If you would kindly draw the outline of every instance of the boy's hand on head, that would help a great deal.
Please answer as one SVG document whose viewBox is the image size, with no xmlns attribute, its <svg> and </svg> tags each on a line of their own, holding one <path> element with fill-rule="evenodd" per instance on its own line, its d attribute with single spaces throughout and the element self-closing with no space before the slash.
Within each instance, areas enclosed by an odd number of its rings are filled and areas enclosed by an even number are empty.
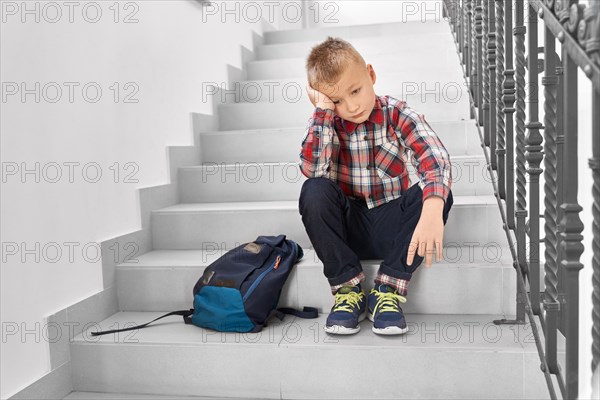
<svg viewBox="0 0 600 400">
<path fill-rule="evenodd" d="M 313 106 L 322 108 L 323 109 L 329 109 L 334 110 L 335 106 L 333 102 L 329 97 L 313 88 L 309 85 L 307 85 L 306 88 L 309 99 L 313 105 Z"/>
<path fill-rule="evenodd" d="M 442 214 L 444 206 L 444 201 L 441 197 L 431 196 L 424 202 L 422 212 L 414 232 L 410 241 L 407 258 L 407 265 L 412 265 L 415 253 L 420 256 L 425 258 L 425 266 L 430 268 L 435 254 L 437 256 L 437 262 L 442 261 L 442 249 L 444 228 L 444 224 Z"/>
</svg>

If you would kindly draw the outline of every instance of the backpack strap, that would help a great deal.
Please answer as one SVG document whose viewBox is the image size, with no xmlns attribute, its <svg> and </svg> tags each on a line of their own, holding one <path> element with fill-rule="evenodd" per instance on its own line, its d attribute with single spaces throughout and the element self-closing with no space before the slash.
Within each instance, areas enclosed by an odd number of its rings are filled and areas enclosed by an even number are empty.
<svg viewBox="0 0 600 400">
<path fill-rule="evenodd" d="M 188 324 L 189 316 L 194 313 L 194 309 L 190 309 L 188 310 L 174 311 L 157 318 L 145 324 L 127 328 L 95 332 L 91 332 L 92 336 L 96 336 L 113 333 L 126 331 L 139 329 L 143 328 L 156 321 L 169 316 L 175 315 L 179 315 L 183 316 L 185 323 Z"/>
<path fill-rule="evenodd" d="M 152 323 L 163 318 L 174 315 L 180 315 L 183 317 L 185 324 L 190 324 L 191 320 L 190 315 L 194 314 L 194 309 L 190 309 L 188 310 L 182 310 L 170 312 L 147 323 L 127 328 L 104 331 L 91 332 L 92 336 L 97 336 L 114 333 L 127 331 L 145 328 Z M 318 317 L 318 309 L 311 307 L 305 307 L 301 310 L 290 308 L 279 308 L 273 311 L 269 318 L 275 316 L 282 320 L 285 314 L 292 315 L 305 319 L 313 319 Z M 255 327 L 259 330 L 263 327 Z"/>
<path fill-rule="evenodd" d="M 284 308 L 286 307 L 272 310 L 268 317 L 265 320 L 264 324 L 260 325 L 256 325 L 254 329 L 250 332 L 259 332 L 267 325 L 269 320 L 274 317 L 278 318 L 280 321 L 284 319 L 285 315 L 293 315 L 305 319 L 311 319 L 318 318 L 319 312 L 317 308 L 311 307 L 304 307 L 302 311 L 294 308 Z"/>
<path fill-rule="evenodd" d="M 317 308 L 305 306 L 302 310 L 291 308 L 279 308 L 276 310 L 284 314 L 293 315 L 305 319 L 312 319 L 317 318 L 319 313 Z"/>
</svg>

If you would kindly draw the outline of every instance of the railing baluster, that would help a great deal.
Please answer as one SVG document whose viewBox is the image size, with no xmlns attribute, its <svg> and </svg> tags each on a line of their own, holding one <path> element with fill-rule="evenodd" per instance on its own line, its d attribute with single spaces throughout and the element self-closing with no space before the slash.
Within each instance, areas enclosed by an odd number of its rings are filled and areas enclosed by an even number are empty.
<svg viewBox="0 0 600 400">
<path fill-rule="evenodd" d="M 462 10 L 460 6 L 456 3 L 461 0 L 455 0 L 452 2 L 455 8 L 454 9 L 454 17 L 456 29 L 455 31 L 456 35 L 456 41 L 458 44 L 458 48 L 459 56 L 462 52 Z"/>
<path fill-rule="evenodd" d="M 508 196 L 507 187 L 509 182 L 513 177 L 511 163 L 507 162 L 515 155 L 512 143 L 514 106 L 516 94 L 513 64 L 513 51 L 511 30 L 512 26 L 512 2 L 503 0 L 496 0 L 497 28 L 497 53 L 498 57 L 497 74 L 499 99 L 497 108 L 498 116 L 498 149 L 496 150 L 498 166 L 498 185 L 500 197 L 506 199 L 506 221 L 510 229 L 514 229 L 514 196 Z M 525 321 L 525 314 L 524 293 L 520 292 L 517 282 L 516 305 L 516 321 Z M 517 273 L 521 273 L 516 259 L 512 261 Z M 510 142 L 504 140 L 510 138 Z"/>
<path fill-rule="evenodd" d="M 523 271 L 531 278 L 531 271 L 528 270 L 526 248 L 525 222 L 527 215 L 527 201 L 525 153 L 525 120 L 526 116 L 525 101 L 525 38 L 526 28 L 524 25 L 524 0 L 516 0 L 515 7 L 515 27 L 513 31 L 515 38 L 516 82 L 516 122 L 515 126 L 516 140 L 516 181 L 517 191 L 516 195 L 517 199 L 516 216 L 516 227 L 517 249 L 518 261 Z M 537 293 L 535 299 L 539 304 L 539 290 L 535 290 L 531 293 Z M 534 303 L 534 297 L 530 300 Z"/>
<path fill-rule="evenodd" d="M 544 95 L 544 109 L 545 113 L 544 120 L 544 189 L 545 247 L 545 285 L 544 308 L 546 312 L 546 354 L 550 372 L 554 374 L 558 373 L 557 354 L 557 327 L 559 306 L 557 289 L 558 281 L 557 273 L 558 269 L 557 263 L 558 255 L 556 230 L 557 226 L 557 173 L 556 169 L 557 161 L 556 131 L 557 117 L 557 82 L 555 56 L 555 39 L 550 29 L 545 26 L 544 51 L 545 75 L 541 82 L 545 86 Z"/>
<path fill-rule="evenodd" d="M 475 86 L 478 111 L 477 121 L 479 126 L 484 126 L 484 115 L 483 111 L 484 97 L 483 91 L 484 83 L 484 78 L 483 71 L 484 67 L 483 52 L 483 13 L 482 0 L 476 0 L 475 11 L 474 17 L 475 21 L 476 40 L 474 56 L 475 57 L 474 68 L 476 68 L 473 75 L 473 82 Z"/>
<path fill-rule="evenodd" d="M 557 105 L 557 134 L 556 138 L 557 148 L 557 205 L 562 204 L 564 199 L 565 183 L 564 169 L 569 166 L 565 163 L 564 150 L 565 133 L 564 126 L 564 87 L 563 80 L 564 68 L 562 64 L 558 64 L 556 70 L 556 74 L 558 78 Z M 561 235 L 557 235 L 557 243 L 558 257 L 557 262 L 559 266 L 558 273 L 558 300 L 561 305 L 559 309 L 559 331 L 566 335 L 566 316 L 565 309 L 562 305 L 565 301 L 566 290 L 564 286 L 565 280 L 565 272 L 563 268 L 560 268 L 560 263 L 564 258 L 561 243 L 562 239 Z M 569 12 L 564 0 L 556 0 L 553 5 L 556 16 L 560 23 L 565 25 L 569 18 Z M 557 224 L 562 218 L 562 209 L 557 206 Z M 562 47 L 561 59 L 564 59 L 567 53 L 566 47 Z"/>
<path fill-rule="evenodd" d="M 505 46 L 505 37 L 504 30 L 505 26 L 504 9 L 504 0 L 495 0 L 495 22 L 496 28 L 495 32 L 496 58 L 496 108 L 495 112 L 496 116 L 496 150 L 492 154 L 492 158 L 496 158 L 498 178 L 498 193 L 501 199 L 506 199 L 505 180 L 506 169 L 505 162 L 505 121 L 503 109 L 504 105 L 502 98 L 503 92 L 504 71 L 505 65 L 504 66 L 505 56 L 504 52 Z"/>
<path fill-rule="evenodd" d="M 499 11 L 504 14 L 504 25 L 503 30 L 506 34 L 504 39 L 505 43 L 504 48 L 506 52 L 506 68 L 503 73 L 504 79 L 502 79 L 502 113 L 499 115 L 504 115 L 503 123 L 499 124 L 499 137 L 502 136 L 501 130 L 505 128 L 506 142 L 505 146 L 499 146 L 498 153 L 499 170 L 505 169 L 505 179 L 504 184 L 506 188 L 505 194 L 506 198 L 506 208 L 507 224 L 509 229 L 514 229 L 514 175 L 513 171 L 514 157 L 513 128 L 513 119 L 516 89 L 515 88 L 516 83 L 514 78 L 515 72 L 513 68 L 513 50 L 511 30 L 512 30 L 512 1 L 508 1 L 505 8 Z M 517 294 L 517 315 L 516 320 L 521 321 L 525 321 L 525 302 L 523 297 L 526 293 L 520 293 L 518 289 Z M 522 272 L 518 267 L 518 261 L 514 259 L 514 266 L 518 273 Z M 503 183 L 499 180 L 499 187 Z M 503 156 L 503 152 L 506 152 L 506 157 Z"/>
<path fill-rule="evenodd" d="M 503 96 L 508 96 L 508 102 L 504 102 L 505 124 L 505 147 L 506 151 L 505 162 L 505 175 L 507 218 L 508 229 L 515 229 L 515 218 L 514 211 L 515 207 L 514 182 L 514 136 L 513 115 L 515 112 L 514 104 L 516 99 L 515 95 L 516 91 L 515 72 L 513 62 L 513 37 L 511 33 L 513 25 L 513 5 L 511 0 L 506 3 L 505 16 L 505 46 L 506 54 L 505 58 L 506 62 L 504 76 Z"/>
<path fill-rule="evenodd" d="M 468 86 L 474 105 L 477 106 L 477 98 L 474 91 L 473 72 L 473 54 L 475 50 L 474 17 L 474 12 L 475 0 L 466 0 L 466 31 L 465 46 L 466 58 L 464 61 L 466 74 L 468 78 Z M 470 118 L 475 120 L 475 109 L 471 107 L 470 110 Z"/>
<path fill-rule="evenodd" d="M 491 143 L 490 132 L 488 128 L 490 119 L 490 79 L 488 51 L 489 29 L 489 0 L 481 0 L 483 5 L 482 12 L 483 29 L 482 34 L 482 55 L 483 63 L 482 67 L 483 75 L 483 121 L 482 125 L 484 134 L 484 142 L 485 146 L 490 146 Z"/>
<path fill-rule="evenodd" d="M 466 74 L 468 78 L 470 74 L 470 58 L 471 18 L 471 6 L 472 0 L 463 0 L 463 50 L 463 56 L 462 60 L 465 67 Z"/>
<path fill-rule="evenodd" d="M 565 178 L 564 169 L 569 166 L 565 162 L 565 148 L 564 122 L 564 89 L 563 82 L 564 68 L 560 65 L 556 67 L 557 83 L 557 132 L 556 136 L 557 154 L 557 162 L 556 166 L 557 176 L 557 191 L 556 189 L 557 198 L 556 202 L 557 206 L 556 212 L 557 232 L 560 231 L 559 222 L 562 218 L 563 210 L 559 207 L 563 203 L 565 186 Z M 557 255 L 558 275 L 557 274 L 558 283 L 557 287 L 558 293 L 558 301 L 560 305 L 558 312 L 558 329 L 565 335 L 565 331 L 566 315 L 564 305 L 566 294 L 564 284 L 565 280 L 564 269 L 560 267 L 561 260 L 564 259 L 561 243 L 562 239 L 561 235 L 557 233 Z M 563 48 L 562 57 L 566 55 L 566 49 Z"/>
<path fill-rule="evenodd" d="M 468 59 L 469 61 L 469 47 L 467 46 L 468 40 L 468 25 L 467 4 L 468 0 L 461 0 L 460 14 L 462 22 L 461 23 L 462 27 L 461 32 L 461 39 L 460 43 L 462 55 L 462 63 L 466 65 L 465 71 L 467 71 L 467 76 L 469 76 Z"/>
<path fill-rule="evenodd" d="M 490 163 L 493 170 L 497 170 L 497 161 L 495 153 L 496 149 L 496 105 L 497 101 L 496 84 L 496 33 L 495 9 L 493 0 L 488 0 L 492 3 L 488 3 L 488 48 L 487 46 L 488 54 L 489 84 L 489 116 L 488 124 L 486 128 L 489 132 L 490 148 Z"/>
<path fill-rule="evenodd" d="M 592 110 L 592 129 L 593 151 L 593 158 L 589 160 L 589 165 L 593 173 L 593 207 L 592 211 L 593 215 L 593 224 L 592 228 L 593 234 L 592 249 L 593 247 L 592 266 L 593 270 L 592 281 L 592 344 L 592 373 L 600 366 L 600 86 L 593 89 Z"/>
<path fill-rule="evenodd" d="M 528 222 L 529 230 L 529 255 L 528 270 L 530 274 L 531 301 L 533 312 L 542 318 L 539 298 L 540 282 L 540 246 L 539 223 L 540 211 L 539 207 L 540 191 L 540 184 L 539 177 L 543 171 L 540 166 L 543 159 L 542 146 L 543 136 L 539 133 L 543 126 L 539 120 L 539 112 L 538 57 L 537 53 L 538 43 L 538 29 L 537 14 L 528 2 L 527 6 L 528 24 L 528 87 L 529 121 L 526 126 L 527 130 L 526 143 L 527 143 L 525 156 L 528 164 L 527 171 L 530 177 L 529 194 L 529 213 L 530 217 Z"/>
<path fill-rule="evenodd" d="M 563 216 L 560 222 L 560 235 L 562 239 L 561 245 L 563 249 L 564 259 L 560 264 L 565 271 L 566 307 L 566 373 L 565 377 L 566 395 L 567 399 L 576 399 L 578 395 L 578 358 L 579 324 L 578 320 L 579 310 L 579 272 L 584 266 L 579 260 L 584 250 L 581 233 L 584 227 L 579 215 L 583 209 L 578 203 L 577 197 L 578 183 L 578 157 L 577 153 L 578 133 L 578 103 L 577 99 L 578 73 L 578 68 L 571 56 L 565 53 L 563 60 L 564 70 L 564 92 L 566 96 L 564 103 L 564 123 L 563 132 L 565 132 L 565 164 L 569 166 L 565 173 L 566 192 L 563 204 L 561 206 Z"/>
<path fill-rule="evenodd" d="M 468 70 L 469 83 L 469 87 L 471 95 L 474 101 L 474 105 L 477 107 L 476 85 L 474 82 L 474 76 L 476 73 L 476 69 L 474 66 L 474 54 L 476 53 L 476 49 L 475 18 L 475 14 L 476 0 L 468 0 L 467 3 L 468 25 L 469 31 L 468 35 L 469 45 L 469 56 L 466 70 Z"/>
</svg>

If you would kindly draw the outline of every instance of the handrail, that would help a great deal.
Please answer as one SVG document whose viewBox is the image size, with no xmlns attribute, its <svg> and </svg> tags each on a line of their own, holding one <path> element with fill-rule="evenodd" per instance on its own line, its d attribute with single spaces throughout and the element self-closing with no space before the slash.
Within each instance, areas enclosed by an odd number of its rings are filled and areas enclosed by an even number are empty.
<svg viewBox="0 0 600 400">
<path fill-rule="evenodd" d="M 555 376 L 563 399 L 578 398 L 579 373 L 579 272 L 583 267 L 580 258 L 584 250 L 582 233 L 584 226 L 578 214 L 583 210 L 577 199 L 578 178 L 577 157 L 578 129 L 577 122 L 578 100 L 577 85 L 578 69 L 582 69 L 592 84 L 592 158 L 589 163 L 593 176 L 593 216 L 592 375 L 600 361 L 600 214 L 600 1 L 588 7 L 576 0 L 471 0 L 444 0 L 444 14 L 449 20 L 468 84 L 472 107 L 471 114 L 476 121 L 491 176 L 496 172 L 497 181 L 493 183 L 517 277 L 516 319 L 493 321 L 498 324 L 524 324 L 526 315 L 531 325 L 551 398 L 557 398 L 550 374 Z M 544 35 L 542 84 L 544 88 L 543 125 L 539 119 L 538 84 L 538 18 L 543 20 Z M 557 345 L 559 333 L 564 335 L 566 345 L 564 366 L 559 363 Z M 539 210 L 540 191 L 539 176 L 544 173 L 543 216 Z M 544 271 L 540 270 L 539 251 L 542 240 L 545 248 Z M 535 315 L 539 317 L 544 335 L 544 344 L 537 330 Z M 540 216 L 544 219 L 544 238 L 539 237 Z M 562 55 L 556 55 L 556 39 L 562 44 Z M 531 52 L 525 57 L 525 35 Z M 538 291 L 542 277 L 545 284 L 545 292 Z"/>
</svg>

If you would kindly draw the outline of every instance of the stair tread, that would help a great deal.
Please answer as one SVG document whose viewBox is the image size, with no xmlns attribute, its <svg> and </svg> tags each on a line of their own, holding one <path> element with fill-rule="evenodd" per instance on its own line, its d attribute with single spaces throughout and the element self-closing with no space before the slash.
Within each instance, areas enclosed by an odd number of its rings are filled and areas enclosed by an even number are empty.
<svg viewBox="0 0 600 400">
<path fill-rule="evenodd" d="M 406 73 L 389 73 L 385 72 L 385 77 L 378 81 L 378 85 L 375 90 L 380 95 L 388 95 L 407 102 L 410 107 L 414 100 L 420 98 L 416 96 L 430 95 L 439 91 L 445 90 L 441 84 L 439 88 L 432 89 L 425 87 L 418 87 L 412 92 L 413 87 L 405 87 L 404 91 L 389 89 L 394 80 L 402 81 L 402 77 L 406 78 Z M 257 87 L 266 91 L 269 86 L 273 86 L 275 90 L 284 90 L 278 87 L 289 85 L 297 85 L 299 89 L 304 91 L 307 84 L 306 77 L 291 78 L 287 77 L 279 77 L 268 79 L 248 79 L 235 81 L 232 86 L 232 90 L 247 90 L 246 87 Z M 240 101 L 240 103 L 247 103 L 252 101 Z M 246 95 L 251 99 L 255 102 L 253 97 Z M 439 71 L 442 75 L 445 71 Z M 404 87 L 400 86 L 401 90 Z"/>
<path fill-rule="evenodd" d="M 247 134 L 256 133 L 268 132 L 270 133 L 283 132 L 288 133 L 286 132 L 292 133 L 293 132 L 297 133 L 298 131 L 303 132 L 306 128 L 306 126 L 292 126 L 288 127 L 264 128 L 240 129 L 211 131 L 200 132 L 201 136 L 213 135 L 221 135 L 234 134 L 249 133 Z M 437 125 L 438 127 L 445 124 L 450 125 L 475 125 L 475 119 L 471 119 L 469 120 L 443 120 L 430 122 L 433 126 L 435 130 Z"/>
<path fill-rule="evenodd" d="M 265 59 L 260 59 L 249 61 L 249 63 L 257 65 L 273 62 L 281 61 L 298 62 L 301 66 L 306 60 L 306 56 L 291 56 L 289 57 L 281 57 Z M 398 57 L 399 61 L 401 56 L 394 52 L 393 48 L 390 48 L 389 52 L 380 53 L 369 55 L 369 61 L 374 60 L 372 61 L 378 62 L 377 57 Z M 437 68 L 437 69 L 442 71 L 446 69 L 453 72 L 458 70 L 454 66 L 448 65 L 423 65 L 424 68 L 433 70 Z M 407 68 L 413 66 L 409 65 L 405 67 Z M 278 78 L 275 80 L 282 79 L 286 79 L 284 78 Z M 404 66 L 400 65 L 399 68 Z"/>
<path fill-rule="evenodd" d="M 212 162 L 205 163 L 204 165 L 199 165 L 187 166 L 179 167 L 179 170 L 192 170 L 206 168 L 212 168 L 215 166 L 219 167 L 223 167 L 241 165 L 252 165 L 265 166 L 270 165 L 287 166 L 291 163 L 299 163 L 299 161 L 267 161 L 263 162 L 259 161 L 248 161 L 246 162 L 224 162 L 220 163 Z M 452 155 L 453 162 L 459 160 L 485 160 L 485 155 L 474 155 L 464 154 L 462 155 Z"/>
<path fill-rule="evenodd" d="M 298 206 L 298 200 L 280 200 L 276 201 L 227 202 L 203 203 L 182 203 L 151 211 L 155 214 L 186 213 L 212 212 L 227 211 L 262 211 L 266 210 L 273 211 L 283 211 L 296 210 Z M 453 197 L 453 207 L 470 206 L 479 206 L 496 205 L 497 201 L 494 195 L 479 195 L 475 196 L 457 195 Z"/>
<path fill-rule="evenodd" d="M 166 396 L 161 395 L 143 394 L 121 393 L 90 392 L 89 392 L 74 391 L 62 399 L 65 400 L 137 400 L 194 400 L 225 399 L 222 397 L 206 397 L 176 396 L 172 395 Z"/>
<path fill-rule="evenodd" d="M 368 31 L 362 37 L 366 38 L 373 37 L 378 37 L 372 32 L 368 32 L 375 29 L 386 30 L 394 32 L 398 35 L 403 35 L 407 33 L 425 33 L 423 32 L 432 33 L 442 32 L 451 33 L 447 23 L 443 18 L 424 21 L 414 20 L 408 20 L 400 22 L 384 22 L 365 24 L 315 27 L 304 29 L 283 29 L 275 31 L 265 32 L 266 44 L 280 44 L 295 43 L 305 41 L 312 41 L 312 39 L 302 40 L 290 40 L 279 43 L 272 43 L 273 38 L 279 36 L 293 34 L 308 36 L 314 33 L 320 37 L 328 35 L 339 35 L 341 31 L 353 30 Z"/>
<path fill-rule="evenodd" d="M 230 250 L 153 250 L 136 257 L 134 261 L 117 264 L 117 268 L 123 269 L 138 268 L 169 268 L 167 269 L 206 267 Z M 503 256 L 498 261 L 493 263 L 480 259 L 470 259 L 469 262 L 457 262 L 452 260 L 452 256 L 450 261 L 435 262 L 431 267 L 440 268 L 459 268 L 508 267 L 512 268 L 512 259 L 508 248 L 501 248 Z M 322 267 L 322 262 L 318 257 L 313 248 L 303 249 L 304 253 L 303 257 L 297 264 L 298 268 Z M 367 259 L 360 262 L 363 267 L 372 267 L 379 266 L 381 259 Z M 472 253 L 479 255 L 482 253 L 483 246 L 472 246 Z M 470 257 L 466 253 L 464 257 Z"/>
<path fill-rule="evenodd" d="M 324 312 L 316 319 L 302 319 L 288 315 L 281 321 L 273 319 L 261 334 L 224 333 L 184 324 L 181 316 L 170 316 L 158 321 L 143 329 L 95 337 L 90 334 L 95 331 L 122 328 L 145 323 L 165 314 L 164 312 L 118 312 L 101 322 L 92 325 L 74 338 L 73 345 L 142 346 L 204 346 L 208 345 L 237 346 L 264 346 L 285 347 L 296 346 L 330 348 L 342 351 L 347 347 L 358 348 L 392 348 L 396 351 L 445 351 L 536 352 L 535 344 L 525 340 L 528 333 L 524 325 L 496 325 L 491 321 L 512 316 L 496 314 L 467 315 L 463 314 L 405 314 L 410 331 L 399 337 L 387 337 L 374 334 L 371 330 L 371 323 L 367 320 L 361 322 L 361 331 L 357 334 L 343 337 L 326 335 L 323 331 L 327 316 Z"/>
<path fill-rule="evenodd" d="M 385 33 L 379 36 L 366 36 L 354 38 L 352 39 L 353 43 L 357 41 L 364 41 L 391 40 L 398 36 L 406 38 L 407 34 L 402 34 L 397 31 L 391 31 L 391 33 Z M 298 44 L 300 43 L 308 45 L 316 45 L 322 42 L 322 40 L 312 39 L 308 39 L 304 40 L 296 40 L 292 42 L 280 43 L 270 43 L 262 44 L 263 47 L 285 47 L 291 44 Z M 448 38 L 446 26 L 442 26 L 442 30 L 429 32 L 424 36 L 441 36 L 446 39 Z M 332 28 L 310 28 L 312 29 L 292 30 L 281 30 L 277 32 L 293 31 L 302 32 L 328 29 Z M 400 24 L 394 23 L 390 23 L 389 25 L 405 26 L 412 21 L 408 21 Z M 413 36 L 423 37 L 424 33 L 412 33 Z M 433 27 L 433 25 L 438 25 L 438 23 L 430 22 L 429 25 Z M 423 24 L 420 20 L 418 24 Z M 374 26 L 379 24 L 371 24 Z"/>
<path fill-rule="evenodd" d="M 281 98 L 277 98 L 270 101 L 246 101 L 223 103 L 218 104 L 218 107 L 224 109 L 229 108 L 229 110 L 225 110 L 224 113 L 239 111 L 234 109 L 241 109 L 246 108 L 252 110 L 257 108 L 259 109 L 278 110 L 274 107 L 284 108 L 282 111 L 297 112 L 303 112 L 306 117 L 307 122 L 311 116 L 310 110 L 314 107 L 308 101 L 304 102 L 291 102 Z M 445 119 L 437 119 L 440 117 L 423 110 L 423 103 L 418 106 L 417 111 L 426 114 L 428 123 L 438 124 L 441 122 L 452 122 L 451 120 Z M 455 113 L 459 114 L 454 122 L 466 121 L 464 115 L 468 114 L 466 110 L 461 109 Z M 392 93 L 392 97 L 402 100 L 402 96 Z M 282 129 L 290 127 L 285 125 L 280 127 L 276 127 L 276 129 Z M 407 99 L 407 105 L 410 107 L 413 103 Z M 298 121 L 294 120 L 293 124 L 298 124 Z M 448 103 L 452 105 L 458 103 Z M 258 130 L 256 127 L 252 130 Z M 306 129 L 305 125 L 302 129 Z M 447 116 L 442 118 L 449 118 Z M 467 103 L 465 102 L 465 108 Z"/>
</svg>

